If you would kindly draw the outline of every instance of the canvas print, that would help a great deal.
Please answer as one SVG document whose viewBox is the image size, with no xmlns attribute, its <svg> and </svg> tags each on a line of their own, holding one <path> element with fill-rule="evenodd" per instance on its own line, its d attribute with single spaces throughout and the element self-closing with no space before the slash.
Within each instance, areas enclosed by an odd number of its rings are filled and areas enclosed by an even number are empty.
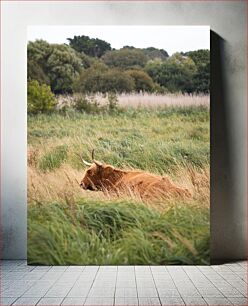
<svg viewBox="0 0 248 306">
<path fill-rule="evenodd" d="M 28 28 L 27 60 L 28 182 L 28 263 L 38 265 L 193 265 L 209 264 L 210 216 L 210 32 L 209 26 L 33 26 Z"/>
</svg>

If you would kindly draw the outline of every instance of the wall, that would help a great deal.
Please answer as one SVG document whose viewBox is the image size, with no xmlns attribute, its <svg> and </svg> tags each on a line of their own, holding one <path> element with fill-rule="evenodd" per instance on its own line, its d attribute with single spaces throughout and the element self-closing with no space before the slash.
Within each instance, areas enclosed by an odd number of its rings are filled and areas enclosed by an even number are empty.
<svg viewBox="0 0 248 306">
<path fill-rule="evenodd" d="M 212 58 L 211 131 L 211 185 L 212 189 L 211 202 L 211 255 L 214 260 L 220 260 L 241 259 L 246 257 L 246 215 L 246 109 L 247 95 L 246 66 L 246 1 L 186 1 L 120 2 L 109 1 L 92 3 L 79 1 L 71 1 L 67 2 L 57 1 L 42 2 L 38 1 L 2 1 L 2 8 L 2 112 L 2 127 L 1 182 L 2 186 L 1 201 L 1 225 L 3 232 L 3 259 L 17 259 L 26 258 L 27 231 L 26 182 L 27 178 L 26 167 L 27 130 L 26 125 L 26 37 L 27 25 L 78 25 L 83 24 L 162 25 L 210 25 L 212 30 L 211 36 Z"/>
</svg>

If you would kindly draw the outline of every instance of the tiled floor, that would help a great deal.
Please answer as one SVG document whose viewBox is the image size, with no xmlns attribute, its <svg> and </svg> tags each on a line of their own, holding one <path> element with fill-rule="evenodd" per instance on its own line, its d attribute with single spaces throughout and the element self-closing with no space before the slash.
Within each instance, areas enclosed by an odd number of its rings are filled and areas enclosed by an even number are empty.
<svg viewBox="0 0 248 306">
<path fill-rule="evenodd" d="M 204 305 L 247 305 L 247 263 L 242 261 L 231 264 L 206 266 L 100 266 L 27 266 L 25 261 L 2 261 L 1 268 L 1 300 L 0 305 L 112 305 Z"/>
</svg>

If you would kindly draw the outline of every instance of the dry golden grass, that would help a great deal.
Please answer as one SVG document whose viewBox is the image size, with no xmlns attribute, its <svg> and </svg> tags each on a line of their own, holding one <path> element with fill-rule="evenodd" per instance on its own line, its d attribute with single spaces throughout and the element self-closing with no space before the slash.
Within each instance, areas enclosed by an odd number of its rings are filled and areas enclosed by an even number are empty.
<svg viewBox="0 0 248 306">
<path fill-rule="evenodd" d="M 81 197 L 91 199 L 116 199 L 118 196 L 108 193 L 82 190 L 79 185 L 83 175 L 84 169 L 81 171 L 77 170 L 66 164 L 55 170 L 46 172 L 40 171 L 29 161 L 28 172 L 28 202 L 30 203 L 34 202 L 39 203 L 50 203 L 62 200 L 61 199 L 73 201 Z M 179 168 L 173 176 L 173 181 L 180 186 L 188 189 L 192 193 L 192 198 L 184 199 L 187 204 L 198 205 L 208 207 L 209 205 L 210 184 L 209 179 L 209 168 L 199 169 L 187 168 Z M 171 205 L 175 205 L 175 198 L 172 197 L 166 200 L 164 199 L 144 203 L 152 207 L 163 210 L 168 209 Z M 140 196 L 130 191 L 130 195 L 121 195 L 121 198 L 127 200 L 134 200 L 138 202 L 142 202 Z"/>
<path fill-rule="evenodd" d="M 209 168 L 208 153 L 209 129 L 206 109 L 193 108 L 184 110 L 168 110 L 168 115 L 162 116 L 158 113 L 150 111 L 137 112 L 137 116 L 133 119 L 132 114 L 114 117 L 110 116 L 103 117 L 99 116 L 82 115 L 76 119 L 58 116 L 41 117 L 35 120 L 30 118 L 29 128 L 31 137 L 29 142 L 28 153 L 28 197 L 29 203 L 35 202 L 48 203 L 70 198 L 76 199 L 82 197 L 92 199 L 105 198 L 110 200 L 114 196 L 109 194 L 104 195 L 100 192 L 83 191 L 79 186 L 85 169 L 80 160 L 78 153 L 83 154 L 83 158 L 90 161 L 90 152 L 93 147 L 97 149 L 96 158 L 121 169 L 142 169 L 151 173 L 169 176 L 175 184 L 189 190 L 193 197 L 185 201 L 194 205 L 209 206 Z M 148 204 L 163 209 L 178 201 L 173 199 Z M 140 197 L 130 191 L 130 197 L 140 202 Z M 124 194 L 123 199 L 128 197 Z"/>
<path fill-rule="evenodd" d="M 203 95 L 183 94 L 175 94 L 143 93 L 131 93 L 129 94 L 125 93 L 117 94 L 118 105 L 121 107 L 127 107 L 140 108 L 138 107 L 147 108 L 154 108 L 168 106 L 186 107 L 191 106 L 204 106 L 209 107 L 210 103 L 210 96 L 202 94 Z M 58 96 L 58 106 L 71 105 L 73 104 L 74 98 L 78 96 L 78 93 L 73 96 L 69 95 L 64 95 Z M 102 105 L 106 105 L 108 102 L 108 96 L 100 93 L 94 95 L 88 96 L 89 100 L 93 100 Z"/>
</svg>

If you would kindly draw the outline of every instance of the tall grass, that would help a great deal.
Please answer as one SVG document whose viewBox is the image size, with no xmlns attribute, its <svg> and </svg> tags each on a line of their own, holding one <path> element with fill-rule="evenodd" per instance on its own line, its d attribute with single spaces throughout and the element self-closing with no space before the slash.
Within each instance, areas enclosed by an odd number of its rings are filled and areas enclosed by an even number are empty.
<svg viewBox="0 0 248 306">
<path fill-rule="evenodd" d="M 91 151 L 94 147 L 98 159 L 117 166 L 143 169 L 148 171 L 161 173 L 168 172 L 179 165 L 183 166 L 188 165 L 202 166 L 209 163 L 209 111 L 204 107 L 190 107 L 188 108 L 166 108 L 154 110 L 137 110 L 129 109 L 125 112 L 118 115 L 98 114 L 80 114 L 75 112 L 63 116 L 56 114 L 48 116 L 42 115 L 29 118 L 28 127 L 29 125 L 28 139 L 30 151 L 36 149 L 36 154 L 40 155 L 43 159 L 51 160 L 51 154 L 55 156 L 62 146 L 66 151 L 65 162 L 77 168 L 82 168 L 81 159 L 76 155 L 82 154 L 85 159 L 91 159 Z"/>
<path fill-rule="evenodd" d="M 30 264 L 53 264 L 57 265 L 78 264 L 105 264 L 109 265 L 122 264 L 204 264 L 208 263 L 209 255 L 209 215 L 207 207 L 201 208 L 177 203 L 164 213 L 149 208 L 139 203 L 118 200 L 114 201 L 96 201 L 82 198 L 78 203 L 53 203 L 48 206 L 44 205 L 38 206 L 33 204 L 29 208 L 29 217 L 28 256 Z"/>
<path fill-rule="evenodd" d="M 207 106 L 171 107 L 160 107 L 154 108 L 136 108 L 128 107 L 123 111 L 119 112 L 91 114 L 81 113 L 70 110 L 62 114 L 42 115 L 28 118 L 28 199 L 29 203 L 28 216 L 28 233 L 29 237 L 28 254 L 28 263 L 57 264 L 162 264 L 170 263 L 201 264 L 208 262 L 209 253 L 209 110 Z M 155 203 L 144 203 L 134 197 L 126 197 L 122 199 L 113 198 L 100 192 L 82 191 L 79 186 L 85 167 L 81 161 L 80 154 L 85 159 L 90 161 L 93 147 L 97 159 L 121 168 L 138 169 L 169 176 L 179 185 L 188 188 L 193 194 L 192 198 L 184 202 L 172 199 Z"/>
</svg>

